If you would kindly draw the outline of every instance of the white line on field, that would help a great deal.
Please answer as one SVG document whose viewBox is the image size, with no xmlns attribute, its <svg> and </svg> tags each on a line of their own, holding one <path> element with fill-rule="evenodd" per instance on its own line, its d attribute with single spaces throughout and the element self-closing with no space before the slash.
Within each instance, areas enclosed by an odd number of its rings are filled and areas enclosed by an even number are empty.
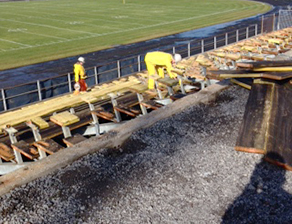
<svg viewBox="0 0 292 224">
<path fill-rule="evenodd" d="M 55 38 L 60 39 L 67 40 L 69 39 L 65 38 L 54 36 L 37 33 L 25 31 L 28 29 L 23 30 L 25 29 L 20 29 L 16 31 L 19 33 L 23 33 L 35 35 L 40 36 Z M 9 30 L 10 28 L 2 26 L 0 26 L 0 28 L 7 29 Z"/>
<path fill-rule="evenodd" d="M 36 26 L 49 28 L 54 29 L 60 30 L 73 32 L 78 33 L 93 34 L 98 36 L 99 35 L 101 34 L 89 32 L 77 30 L 73 30 L 65 28 L 56 27 L 56 26 L 45 25 L 33 23 L 28 22 L 24 22 L 10 19 L 4 19 L 0 18 L 0 21 L 8 21 L 18 23 L 26 24 Z"/>
<path fill-rule="evenodd" d="M 77 40 L 81 40 L 98 37 L 110 35 L 120 33 L 131 31 L 144 29 L 149 28 L 158 27 L 163 25 L 167 25 L 176 23 L 190 20 L 195 19 L 212 16 L 219 14 L 225 13 L 233 11 L 237 11 L 234 9 L 230 10 L 228 10 L 221 12 L 214 13 L 212 14 L 197 16 L 187 18 L 173 21 L 160 23 L 151 25 L 134 28 L 118 31 L 111 32 L 107 33 L 99 34 L 89 33 L 91 34 L 90 36 L 74 38 L 67 41 L 60 41 L 63 42 L 68 42 Z M 12 49 L 14 50 L 18 50 L 22 49 L 38 47 L 50 45 L 57 43 L 60 43 L 58 42 L 52 42 L 54 43 L 49 43 L 35 46 L 31 46 L 23 47 L 16 49 Z M 10 50 L 6 50 L 8 51 L 12 51 L 11 48 Z"/>
<path fill-rule="evenodd" d="M 56 21 L 64 24 L 65 22 L 64 20 L 60 20 L 51 18 L 35 16 L 29 16 L 21 14 L 4 13 L 2 14 L 14 15 L 18 17 L 32 18 L 39 19 L 47 20 L 52 21 Z M 101 25 L 95 25 L 86 23 L 85 25 L 88 26 L 100 28 L 112 29 L 117 30 L 117 29 L 120 30 L 121 28 L 105 26 Z M 57 14 L 53 14 L 45 13 L 48 15 L 53 16 Z M 72 18 L 72 16 L 66 16 L 67 17 Z M 64 17 L 65 17 L 65 15 L 63 15 Z M 76 19 L 76 17 L 73 18 Z M 45 14 L 44 12 L 43 14 Z M 78 18 L 79 20 L 79 17 Z"/>
<path fill-rule="evenodd" d="M 0 41 L 7 42 L 20 45 L 25 46 L 28 48 L 34 47 L 32 45 L 28 45 L 17 42 L 4 39 L 0 38 Z"/>
</svg>

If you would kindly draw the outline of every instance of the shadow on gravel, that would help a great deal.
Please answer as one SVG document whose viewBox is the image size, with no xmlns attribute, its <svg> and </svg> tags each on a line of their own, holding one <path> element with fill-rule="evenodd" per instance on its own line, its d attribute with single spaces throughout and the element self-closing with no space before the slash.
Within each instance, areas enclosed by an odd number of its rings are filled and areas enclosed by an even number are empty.
<svg viewBox="0 0 292 224">
<path fill-rule="evenodd" d="M 236 223 L 255 223 L 259 224 L 264 223 L 292 223 L 292 195 L 283 189 L 283 185 L 285 182 L 285 170 L 270 164 L 262 159 L 256 166 L 251 177 L 250 182 L 245 188 L 240 196 L 236 198 L 232 205 L 229 206 L 222 219 L 221 224 Z M 281 159 L 283 160 L 278 154 L 277 157 Z"/>
</svg>

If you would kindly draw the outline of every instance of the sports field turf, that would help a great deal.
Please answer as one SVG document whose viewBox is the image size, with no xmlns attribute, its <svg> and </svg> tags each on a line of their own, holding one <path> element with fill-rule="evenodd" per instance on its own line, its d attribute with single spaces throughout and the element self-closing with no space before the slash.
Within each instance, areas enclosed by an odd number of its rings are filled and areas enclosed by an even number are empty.
<svg viewBox="0 0 292 224">
<path fill-rule="evenodd" d="M 44 1 L 0 2 L 0 70 L 61 58 L 91 52 L 121 44 L 131 43 L 162 36 L 221 23 L 247 17 L 268 11 L 270 6 L 251 1 L 233 0 L 122 0 L 48 0 Z"/>
</svg>

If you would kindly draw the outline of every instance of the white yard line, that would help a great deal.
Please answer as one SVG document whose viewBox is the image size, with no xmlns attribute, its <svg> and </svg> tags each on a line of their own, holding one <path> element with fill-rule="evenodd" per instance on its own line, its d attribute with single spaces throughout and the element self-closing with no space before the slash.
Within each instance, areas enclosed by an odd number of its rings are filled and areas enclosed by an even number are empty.
<svg viewBox="0 0 292 224">
<path fill-rule="evenodd" d="M 34 47 L 31 45 L 24 44 L 17 42 L 8 40 L 0 38 L 0 41 L 7 42 L 19 45 L 26 46 L 27 48 Z"/>
<path fill-rule="evenodd" d="M 43 17 L 33 16 L 29 16 L 21 14 L 16 14 L 1 12 L 1 14 L 15 15 L 16 16 L 20 17 L 20 16 L 28 18 L 40 19 L 52 21 L 56 21 L 65 24 L 63 23 L 67 23 L 63 20 L 60 20 L 51 18 Z M 104 28 L 109 29 L 120 30 L 121 28 L 105 26 L 101 25 L 85 24 L 88 26 L 99 28 Z M 76 20 L 76 17 L 71 16 L 67 16 L 67 17 L 72 18 L 75 20 Z M 47 15 L 54 16 L 54 15 L 56 16 L 57 14 L 50 14 L 46 13 Z"/>
<path fill-rule="evenodd" d="M 37 36 L 41 36 L 54 38 L 59 39 L 68 40 L 70 39 L 54 36 L 50 35 L 46 35 L 38 33 L 30 32 L 22 30 L 20 30 L 16 32 L 21 33 L 31 34 Z M 9 30 L 10 28 L 2 26 L 0 26 L 0 28 L 6 29 Z"/>
<path fill-rule="evenodd" d="M 39 24 L 35 23 L 25 22 L 9 19 L 4 19 L 0 18 L 0 21 L 6 21 L 18 23 L 26 24 L 34 26 L 44 27 L 54 29 L 66 31 L 69 31 L 75 33 L 79 33 L 90 34 L 99 35 L 101 34 L 89 32 L 84 31 L 74 30 L 66 28 L 62 28 L 54 26 Z"/>
<path fill-rule="evenodd" d="M 79 15 L 84 15 L 84 13 L 78 13 L 70 12 L 71 15 L 77 15 L 75 16 L 70 16 L 64 15 L 64 11 L 60 10 L 57 10 L 55 7 L 54 10 L 55 12 L 58 11 L 62 13 L 62 17 L 73 18 L 74 20 L 79 19 L 84 19 L 94 21 L 103 21 L 108 23 L 109 21 L 115 23 L 119 24 L 123 24 L 125 22 L 121 21 L 114 20 L 104 19 L 99 19 L 87 17 L 81 16 Z M 39 13 L 43 15 L 49 15 L 53 17 L 54 16 L 59 16 L 59 14 L 47 13 L 43 11 Z M 35 14 L 36 13 L 38 13 L 34 11 L 27 10 L 26 12 L 31 12 Z M 132 23 L 130 24 L 137 25 L 141 25 L 143 24 L 137 23 Z"/>
</svg>

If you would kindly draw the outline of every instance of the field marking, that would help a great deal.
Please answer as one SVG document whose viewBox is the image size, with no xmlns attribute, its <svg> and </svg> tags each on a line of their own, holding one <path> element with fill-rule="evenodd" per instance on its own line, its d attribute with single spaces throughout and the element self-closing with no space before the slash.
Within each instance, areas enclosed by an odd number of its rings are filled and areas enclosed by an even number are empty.
<svg viewBox="0 0 292 224">
<path fill-rule="evenodd" d="M 56 21 L 64 24 L 73 23 L 75 22 L 75 24 L 71 24 L 71 25 L 75 25 L 76 23 L 76 21 L 69 21 L 67 22 L 63 20 L 61 20 L 50 18 L 34 16 L 21 15 L 12 13 L 6 13 L 4 14 L 12 15 L 21 16 L 27 18 L 31 18 L 47 20 Z M 101 28 L 111 29 L 118 30 L 116 29 L 120 30 L 121 28 L 105 26 L 101 25 L 86 24 L 86 26 Z M 66 16 L 70 18 L 73 16 Z M 55 15 L 57 14 L 52 14 Z M 75 18 L 77 17 L 72 17 Z M 84 23 L 83 21 L 82 23 Z"/>
<path fill-rule="evenodd" d="M 55 38 L 59 39 L 68 40 L 69 40 L 69 39 L 61 37 L 54 36 L 50 35 L 48 35 L 37 33 L 27 31 L 27 29 L 26 28 L 22 28 L 10 29 L 8 27 L 0 26 L 0 28 L 4 29 L 8 29 L 8 32 L 17 32 L 30 34 L 40 36 Z"/>
<path fill-rule="evenodd" d="M 24 22 L 10 19 L 4 19 L 0 18 L 0 21 L 6 21 L 18 23 L 26 24 L 34 26 L 38 26 L 43 27 L 54 29 L 66 31 L 82 33 L 89 34 L 93 34 L 100 35 L 97 33 L 87 32 L 85 31 L 73 30 L 65 28 L 56 27 L 56 26 L 47 25 L 32 23 L 28 22 Z"/>
<path fill-rule="evenodd" d="M 7 42 L 20 45 L 25 46 L 27 46 L 27 48 L 30 48 L 34 46 L 20 43 L 13 41 L 8 40 L 0 38 L 0 41 Z"/>
<path fill-rule="evenodd" d="M 87 17 L 82 16 L 78 16 L 78 18 L 82 18 L 88 20 L 97 21 L 112 22 L 120 24 L 124 22 L 121 21 L 105 19 L 98 19 Z M 41 12 L 39 13 L 49 15 L 53 17 L 54 16 L 59 16 L 59 14 L 48 13 L 44 12 Z M 64 17 L 71 18 L 77 19 L 76 18 L 76 16 L 61 15 Z M 73 14 L 77 15 L 82 14 L 82 15 L 85 13 L 70 12 L 70 14 Z M 54 11 L 59 11 L 63 13 L 65 11 L 60 10 L 56 10 L 56 8 L 54 8 Z M 38 13 L 38 12 L 27 10 L 26 12 Z M 137 23 L 132 23 L 130 24 L 137 25 L 141 25 L 143 24 Z M 43 18 L 45 17 L 40 17 Z"/>
<path fill-rule="evenodd" d="M 75 38 L 67 40 L 69 41 L 52 42 L 54 43 L 45 44 L 34 46 L 23 47 L 21 48 L 10 50 L 6 50 L 6 52 L 7 52 L 24 49 L 31 48 L 46 46 L 51 45 L 58 43 L 70 42 L 73 41 L 77 40 L 81 40 L 98 37 L 110 35 L 120 33 L 131 31 L 144 29 L 149 28 L 158 27 L 162 25 L 167 25 L 176 23 L 204 17 L 212 16 L 215 15 L 229 12 L 233 11 L 237 11 L 234 9 L 230 10 L 229 10 L 206 15 L 196 16 L 173 21 L 154 24 L 146 26 L 128 29 L 120 31 L 109 32 L 109 33 L 98 34 L 90 33 L 92 34 L 91 36 Z"/>
</svg>

